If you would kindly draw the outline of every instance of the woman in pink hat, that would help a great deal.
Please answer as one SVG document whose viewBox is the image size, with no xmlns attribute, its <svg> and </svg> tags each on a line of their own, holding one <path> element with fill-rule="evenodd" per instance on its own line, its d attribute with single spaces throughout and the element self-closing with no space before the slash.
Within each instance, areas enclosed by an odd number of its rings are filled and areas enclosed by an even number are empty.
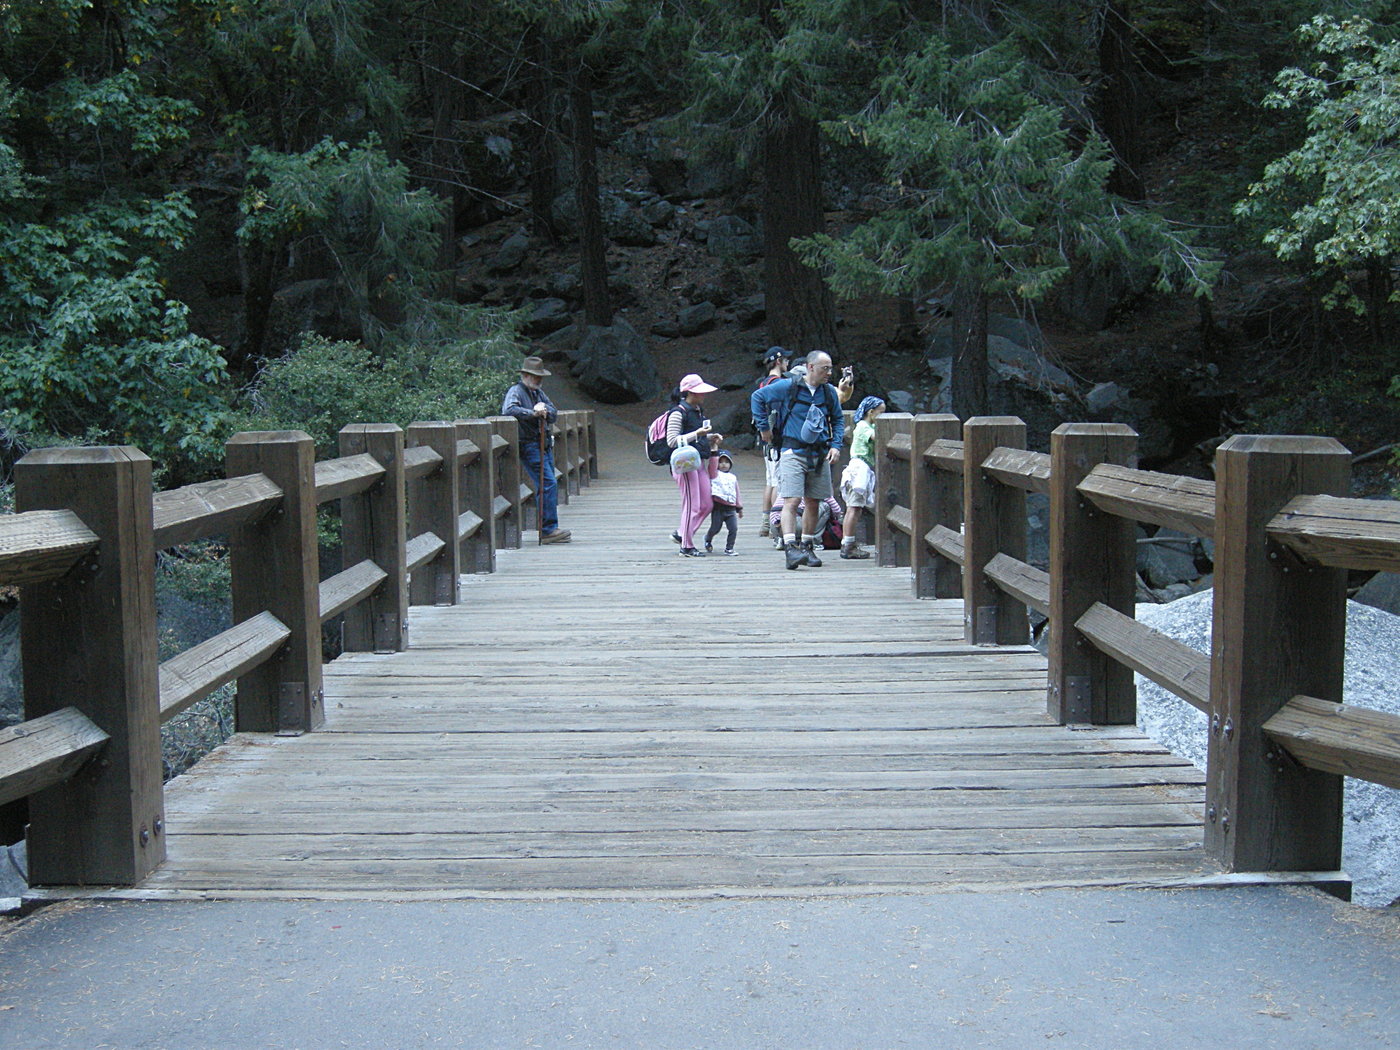
<svg viewBox="0 0 1400 1050">
<path fill-rule="evenodd" d="M 702 406 L 704 395 L 718 389 L 704 381 L 698 374 L 689 374 L 680 381 L 677 390 L 678 399 L 667 420 L 667 442 L 673 449 L 693 445 L 700 457 L 700 468 L 681 472 L 673 471 L 680 493 L 681 502 L 679 528 L 672 538 L 681 545 L 680 555 L 684 557 L 705 557 L 704 553 L 697 549 L 694 542 L 694 532 L 709 516 L 712 510 L 711 479 L 716 472 L 716 464 L 712 457 L 713 450 L 719 446 L 723 436 L 712 431 L 709 419 L 705 417 Z"/>
</svg>

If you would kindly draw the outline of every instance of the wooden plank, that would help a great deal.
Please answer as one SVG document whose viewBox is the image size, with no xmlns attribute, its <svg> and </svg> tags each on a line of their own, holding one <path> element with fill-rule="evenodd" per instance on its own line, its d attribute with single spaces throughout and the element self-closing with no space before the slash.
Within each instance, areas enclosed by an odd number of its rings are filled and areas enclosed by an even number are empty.
<svg viewBox="0 0 1400 1050">
<path fill-rule="evenodd" d="M 964 444 L 962 440 L 938 439 L 931 443 L 924 451 L 925 460 L 941 470 L 959 475 L 964 472 Z"/>
<path fill-rule="evenodd" d="M 509 499 L 502 495 L 498 495 L 493 500 L 492 507 L 493 517 L 500 520 L 512 510 L 513 505 Z"/>
<path fill-rule="evenodd" d="M 906 536 L 911 536 L 913 531 L 911 508 L 897 505 L 889 508 L 886 515 L 886 520 L 890 526 Z"/>
<path fill-rule="evenodd" d="M 909 433 L 898 433 L 891 437 L 886 446 L 888 454 L 897 460 L 908 461 L 911 457 L 911 442 Z"/>
<path fill-rule="evenodd" d="M 1027 547 L 1027 521 L 1025 492 L 1001 485 L 980 469 L 968 469 L 963 476 L 964 548 L 963 595 L 967 642 L 982 644 L 1027 644 L 1030 633 L 1025 605 L 1018 598 L 996 587 L 985 574 L 985 567 L 1000 553 L 1024 561 Z M 997 448 L 1025 448 L 1026 425 L 1020 419 L 1006 415 L 969 418 L 964 425 L 964 444 L 968 463 L 984 463 Z"/>
<path fill-rule="evenodd" d="M 1211 669 L 1209 657 L 1101 603 L 1095 603 L 1075 624 L 1076 629 L 1102 651 L 1206 713 L 1210 712 L 1210 683 Z"/>
<path fill-rule="evenodd" d="M 405 480 L 410 480 L 425 477 L 439 469 L 443 461 L 442 455 L 432 448 L 425 445 L 405 449 L 403 456 L 403 468 Z"/>
<path fill-rule="evenodd" d="M 160 712 L 163 723 L 224 685 L 263 663 L 281 648 L 291 636 L 290 629 L 270 613 L 265 612 L 238 624 L 162 663 L 159 670 Z"/>
<path fill-rule="evenodd" d="M 373 593 L 389 576 L 372 560 L 366 559 L 321 582 L 319 589 L 320 597 L 320 618 L 322 623 L 343 612 Z"/>
<path fill-rule="evenodd" d="M 407 541 L 405 553 L 405 566 L 407 571 L 412 572 L 430 561 L 446 548 L 446 543 L 432 532 L 424 532 Z"/>
<path fill-rule="evenodd" d="M 455 605 L 460 598 L 460 546 L 455 537 L 460 512 L 462 471 L 457 466 L 458 425 L 445 421 L 421 421 L 410 424 L 406 433 L 405 467 L 406 535 L 414 537 L 430 534 L 443 540 L 426 558 L 419 559 L 422 549 L 406 554 L 405 567 L 410 576 L 408 599 L 411 604 Z M 408 469 L 410 457 L 417 457 L 419 448 L 431 450 L 439 466 L 452 463 L 451 469 L 434 469 L 431 473 L 413 477 Z"/>
<path fill-rule="evenodd" d="M 1393 714 L 1299 695 L 1292 698 L 1263 725 L 1264 732 L 1303 765 L 1309 768 L 1379 783 L 1392 788 L 1400 788 L 1400 716 Z"/>
<path fill-rule="evenodd" d="M 1140 470 L 1112 464 L 1100 464 L 1078 485 L 1078 491 L 1103 511 L 1136 521 L 1151 523 L 1208 538 L 1215 532 L 1215 482 L 1180 476 Z"/>
<path fill-rule="evenodd" d="M 464 438 L 457 441 L 457 452 L 458 466 L 462 468 L 473 465 L 481 457 L 481 450 L 476 443 L 469 439 Z"/>
<path fill-rule="evenodd" d="M 471 511 L 467 511 L 459 515 L 457 529 L 457 539 L 460 543 L 474 536 L 483 524 L 483 519 L 477 514 Z"/>
<path fill-rule="evenodd" d="M 37 583 L 63 576 L 84 556 L 97 548 L 99 539 L 74 512 L 64 509 L 50 510 L 33 510 L 18 514 L 0 515 L 0 585 L 24 585 Z"/>
<path fill-rule="evenodd" d="M 983 460 L 981 469 L 1003 484 L 1022 490 L 1048 494 L 1050 487 L 1051 466 L 1049 455 L 1022 449 L 999 447 Z"/>
<path fill-rule="evenodd" d="M 1355 499 L 1326 495 L 1306 495 L 1291 499 L 1267 525 L 1269 535 L 1308 561 L 1327 566 L 1355 570 L 1400 571 L 1400 501 Z"/>
<path fill-rule="evenodd" d="M 404 631 L 407 622 L 408 598 L 408 571 L 404 556 L 407 537 L 406 485 L 403 473 L 405 432 L 395 424 L 362 423 L 345 426 L 339 432 L 340 451 L 347 456 L 366 454 L 382 468 L 382 482 L 351 499 L 341 501 L 341 524 L 343 557 L 348 564 L 370 560 L 387 574 L 383 582 L 346 608 L 341 638 L 345 652 L 373 651 L 378 652 L 401 651 L 406 645 Z"/>
<path fill-rule="evenodd" d="M 1048 614 L 1050 606 L 1050 578 L 1048 573 L 1004 554 L 998 554 L 984 569 L 985 575 L 1002 589 L 1043 614 Z"/>
<path fill-rule="evenodd" d="M 158 550 L 229 532 L 233 528 L 257 520 L 280 505 L 283 491 L 263 474 L 251 474 L 238 477 L 214 480 L 159 493 L 153 496 L 154 546 Z"/>
<path fill-rule="evenodd" d="M 378 482 L 385 474 L 385 469 L 374 457 L 366 453 L 363 453 L 315 463 L 315 500 L 319 504 L 363 492 Z"/>
<path fill-rule="evenodd" d="M 931 549 L 935 550 L 945 558 L 961 567 L 964 563 L 964 548 L 962 535 L 941 525 L 937 525 L 925 535 L 925 541 Z"/>
<path fill-rule="evenodd" d="M 958 476 L 939 470 L 921 455 L 911 461 L 908 505 L 911 509 L 910 560 L 912 595 L 920 599 L 961 597 L 963 585 L 961 565 L 946 558 L 922 540 L 936 524 L 955 531 L 962 526 L 962 486 Z M 911 441 L 915 449 L 928 448 L 938 440 L 953 438 L 961 434 L 961 421 L 952 414 L 922 414 L 914 416 L 911 426 Z"/>
<path fill-rule="evenodd" d="M 108 740 L 108 736 L 76 708 L 68 707 L 0 730 L 0 805 L 11 802 L 65 781 Z"/>
</svg>

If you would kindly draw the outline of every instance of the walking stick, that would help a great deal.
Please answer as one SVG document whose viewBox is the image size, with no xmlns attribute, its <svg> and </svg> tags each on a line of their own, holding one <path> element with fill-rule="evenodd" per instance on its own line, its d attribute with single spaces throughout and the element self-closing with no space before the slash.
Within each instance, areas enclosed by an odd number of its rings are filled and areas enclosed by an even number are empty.
<svg viewBox="0 0 1400 1050">
<path fill-rule="evenodd" d="M 544 515 L 543 500 L 544 480 L 546 449 L 546 415 L 540 415 L 538 419 L 540 460 L 536 489 L 537 545 L 542 545 L 544 537 Z"/>
</svg>

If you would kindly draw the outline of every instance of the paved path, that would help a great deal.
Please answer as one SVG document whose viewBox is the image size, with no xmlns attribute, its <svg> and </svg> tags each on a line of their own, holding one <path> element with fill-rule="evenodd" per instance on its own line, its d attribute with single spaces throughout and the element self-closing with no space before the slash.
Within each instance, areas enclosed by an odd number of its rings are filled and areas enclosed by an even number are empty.
<svg viewBox="0 0 1400 1050">
<path fill-rule="evenodd" d="M 1101 890 L 670 902 L 75 902 L 56 905 L 0 929 L 0 1047 L 34 1050 L 110 1047 L 155 1050 L 482 1048 L 793 1048 L 1096 1048 L 1162 1050 L 1189 1048 L 1352 1050 L 1400 1045 L 1400 917 L 1376 915 L 1302 888 L 1252 888 L 1213 890 Z"/>
</svg>

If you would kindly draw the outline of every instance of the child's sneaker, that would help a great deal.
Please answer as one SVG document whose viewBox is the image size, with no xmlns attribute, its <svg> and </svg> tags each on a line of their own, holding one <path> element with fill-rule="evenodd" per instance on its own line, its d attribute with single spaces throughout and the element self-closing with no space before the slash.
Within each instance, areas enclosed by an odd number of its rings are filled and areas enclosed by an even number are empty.
<svg viewBox="0 0 1400 1050">
<path fill-rule="evenodd" d="M 704 546 L 705 553 L 713 553 L 712 543 L 706 542 Z"/>
<path fill-rule="evenodd" d="M 770 535 L 770 524 L 766 521 L 761 524 L 759 532 L 760 538 L 768 538 Z"/>
<path fill-rule="evenodd" d="M 738 553 L 731 547 L 725 549 L 724 554 L 727 556 L 734 556 Z"/>
</svg>

